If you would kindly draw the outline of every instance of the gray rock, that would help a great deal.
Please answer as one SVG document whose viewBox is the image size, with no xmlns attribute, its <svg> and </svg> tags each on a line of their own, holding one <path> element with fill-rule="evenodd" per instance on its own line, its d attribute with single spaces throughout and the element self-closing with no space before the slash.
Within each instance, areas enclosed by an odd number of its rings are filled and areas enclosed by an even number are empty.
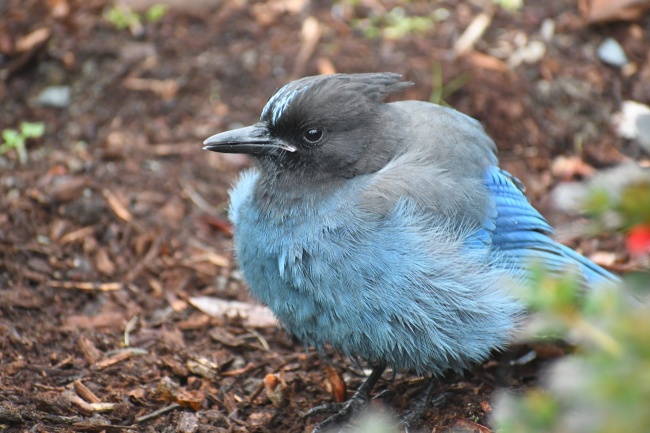
<svg viewBox="0 0 650 433">
<path fill-rule="evenodd" d="M 44 106 L 63 108 L 68 106 L 70 102 L 71 96 L 71 90 L 69 86 L 51 86 L 46 88 L 38 95 L 37 100 L 39 105 Z"/>
<path fill-rule="evenodd" d="M 622 67 L 629 63 L 629 61 L 621 45 L 613 38 L 606 38 L 600 45 L 597 50 L 597 54 L 600 60 L 607 64 L 617 67 Z"/>
</svg>

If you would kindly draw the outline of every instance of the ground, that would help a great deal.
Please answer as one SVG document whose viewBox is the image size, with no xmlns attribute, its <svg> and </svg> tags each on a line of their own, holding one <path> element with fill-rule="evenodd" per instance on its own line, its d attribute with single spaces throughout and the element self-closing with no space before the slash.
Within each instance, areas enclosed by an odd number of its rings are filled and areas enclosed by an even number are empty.
<svg viewBox="0 0 650 433">
<path fill-rule="evenodd" d="M 571 230 L 573 218 L 555 211 L 547 197 L 557 183 L 577 179 L 640 154 L 638 146 L 618 138 L 609 122 L 622 100 L 650 101 L 650 33 L 650 19 L 589 26 L 572 0 L 533 2 L 511 13 L 486 2 L 409 2 L 394 10 L 398 3 L 369 1 L 311 2 L 304 0 L 174 2 L 161 19 L 146 19 L 147 0 L 123 2 L 141 14 L 141 28 L 121 29 L 103 17 L 118 10 L 105 0 L 5 0 L 0 5 L 0 129 L 17 128 L 24 121 L 45 123 L 45 134 L 27 141 L 27 161 L 21 162 L 13 150 L 0 155 L 0 426 L 7 431 L 157 431 L 206 432 L 307 431 L 321 418 L 301 419 L 300 413 L 318 404 L 336 401 L 362 381 L 360 366 L 335 355 L 326 360 L 297 344 L 263 314 L 245 310 L 251 304 L 232 253 L 232 233 L 227 218 L 227 191 L 239 171 L 251 163 L 244 157 L 203 152 L 201 142 L 211 134 L 255 121 L 271 93 L 295 77 L 330 72 L 395 71 L 416 84 L 399 97 L 438 101 L 442 82 L 444 101 L 481 121 L 499 146 L 502 165 L 525 182 L 529 199 L 558 227 L 564 241 L 616 272 L 634 268 L 618 235 L 587 237 Z M 536 346 L 515 346 L 463 375 L 449 374 L 435 388 L 439 397 L 418 428 L 439 433 L 452 426 L 488 433 L 491 393 L 499 388 L 517 392 L 536 383 L 540 368 L 567 349 L 552 343 Z M 415 377 L 387 375 L 378 388 L 373 405 L 383 412 L 405 410 L 422 384 Z M 622 68 L 605 65 L 596 55 L 596 47 L 609 35 L 620 42 L 632 63 Z M 491 24 L 467 50 L 454 45 L 463 32 L 482 13 Z M 71 100 L 44 106 L 41 91 L 52 86 L 68 86 Z M 210 316 L 203 312 L 214 298 L 228 301 L 229 313 Z"/>
</svg>

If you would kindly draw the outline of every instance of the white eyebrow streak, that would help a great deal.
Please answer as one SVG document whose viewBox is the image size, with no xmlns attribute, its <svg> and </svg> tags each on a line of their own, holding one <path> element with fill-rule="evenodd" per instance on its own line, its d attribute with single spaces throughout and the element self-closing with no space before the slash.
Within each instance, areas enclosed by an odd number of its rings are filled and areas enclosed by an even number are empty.
<svg viewBox="0 0 650 433">
<path fill-rule="evenodd" d="M 286 85 L 276 92 L 269 100 L 262 111 L 261 118 L 262 119 L 271 113 L 271 124 L 276 125 L 283 113 L 288 107 L 294 98 L 300 93 L 306 90 L 310 87 L 311 83 L 300 83 L 297 87 L 297 83 L 293 82 Z"/>
</svg>

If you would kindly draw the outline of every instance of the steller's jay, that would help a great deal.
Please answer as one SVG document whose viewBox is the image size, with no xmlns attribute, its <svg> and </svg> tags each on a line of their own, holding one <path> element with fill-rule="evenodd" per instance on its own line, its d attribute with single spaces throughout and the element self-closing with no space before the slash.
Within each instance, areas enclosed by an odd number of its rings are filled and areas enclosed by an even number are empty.
<svg viewBox="0 0 650 433">
<path fill-rule="evenodd" d="M 553 229 L 527 201 L 520 181 L 498 167 L 496 146 L 477 121 L 453 109 L 418 101 L 383 102 L 383 97 L 412 85 L 393 73 L 364 74 L 340 74 L 302 78 L 285 85 L 272 96 L 263 110 L 259 124 L 214 135 L 204 142 L 205 149 L 218 152 L 251 154 L 258 168 L 243 173 L 231 193 L 230 217 L 234 225 L 236 255 L 253 297 L 268 305 L 291 335 L 319 350 L 328 345 L 348 356 L 361 357 L 374 366 L 373 372 L 343 411 L 322 423 L 327 425 L 346 416 L 362 403 L 386 367 L 435 377 L 450 369 L 459 371 L 486 358 L 492 350 L 507 344 L 525 308 L 509 289 L 524 281 L 529 261 L 539 260 L 553 272 L 572 267 L 578 270 L 587 286 L 618 278 L 552 238 Z"/>
</svg>

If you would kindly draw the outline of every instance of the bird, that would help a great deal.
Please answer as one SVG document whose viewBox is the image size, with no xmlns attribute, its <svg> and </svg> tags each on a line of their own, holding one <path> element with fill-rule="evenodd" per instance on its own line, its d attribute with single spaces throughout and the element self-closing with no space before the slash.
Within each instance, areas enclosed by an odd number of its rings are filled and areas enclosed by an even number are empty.
<svg viewBox="0 0 650 433">
<path fill-rule="evenodd" d="M 530 261 L 539 261 L 553 273 L 571 269 L 578 273 L 585 287 L 618 281 L 616 276 L 553 239 L 553 228 L 525 197 L 522 182 L 499 167 L 496 145 L 478 121 L 454 109 L 427 102 L 411 100 L 388 102 L 384 99 L 413 85 L 394 73 L 318 75 L 295 80 L 277 90 L 263 108 L 259 123 L 213 135 L 204 141 L 204 149 L 217 152 L 249 154 L 255 167 L 242 173 L 230 193 L 229 217 L 233 224 L 235 254 L 252 296 L 270 308 L 291 336 L 322 353 L 329 346 L 343 355 L 367 361 L 373 371 L 341 411 L 323 422 L 323 426 L 338 422 L 362 404 L 387 367 L 434 378 L 451 371 L 462 371 L 488 358 L 493 351 L 506 347 L 527 309 L 515 290 L 527 281 Z"/>
</svg>

